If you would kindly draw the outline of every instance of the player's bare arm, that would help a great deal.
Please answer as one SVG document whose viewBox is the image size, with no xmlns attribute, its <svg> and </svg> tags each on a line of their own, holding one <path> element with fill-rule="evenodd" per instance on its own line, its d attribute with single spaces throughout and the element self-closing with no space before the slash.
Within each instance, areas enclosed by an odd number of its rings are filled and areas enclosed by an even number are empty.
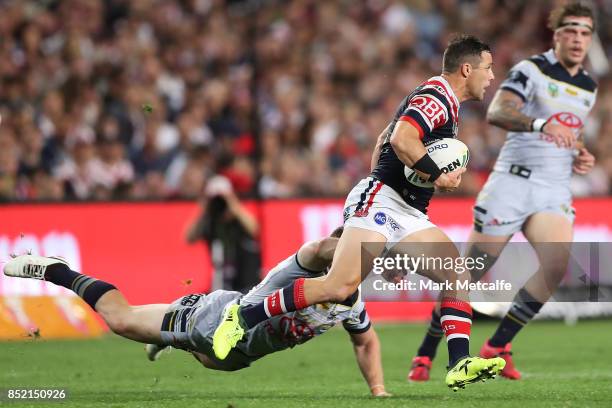
<svg viewBox="0 0 612 408">
<path fill-rule="evenodd" d="M 418 161 L 424 158 L 428 154 L 420 138 L 418 130 L 411 124 L 400 120 L 396 125 L 390 140 L 391 145 L 399 159 L 406 165 L 413 168 L 420 176 L 426 180 L 433 175 L 430 173 L 426 173 L 418 169 L 413 167 Z M 453 190 L 459 186 L 461 179 L 461 174 L 467 170 L 464 167 L 449 173 L 443 173 L 434 181 L 434 185 L 443 191 L 449 191 Z"/>
<path fill-rule="evenodd" d="M 390 139 L 390 143 L 399 159 L 407 166 L 411 167 L 420 159 L 424 156 L 427 152 L 419 136 L 419 132 L 413 125 L 408 122 L 402 121 L 398 121 L 394 129 Z"/>
<path fill-rule="evenodd" d="M 368 330 L 363 333 L 349 333 L 352 341 L 357 362 L 364 378 L 368 385 L 373 396 L 382 397 L 390 396 L 385 389 L 381 359 L 380 344 L 377 334 L 371 326 Z"/>
<path fill-rule="evenodd" d="M 529 117 L 521 112 L 524 102 L 518 95 L 508 90 L 500 89 L 496 94 L 487 111 L 487 119 L 488 123 L 509 131 L 524 132 L 540 131 L 548 135 L 553 137 L 554 142 L 560 147 L 574 147 L 576 140 L 575 135 L 569 127 L 558 124 L 547 122 L 542 125 L 537 124 L 537 119 Z"/>
<path fill-rule="evenodd" d="M 524 105 L 523 101 L 518 95 L 506 90 L 499 90 L 495 95 L 487 111 L 487 121 L 491 124 L 510 131 L 531 131 L 532 118 L 522 113 L 520 110 Z"/>
<path fill-rule="evenodd" d="M 312 241 L 305 244 L 299 249 L 297 254 L 299 263 L 308 270 L 321 271 L 331 264 L 336 247 L 338 242 L 338 238 L 332 237 L 327 237 L 316 241 Z"/>
</svg>

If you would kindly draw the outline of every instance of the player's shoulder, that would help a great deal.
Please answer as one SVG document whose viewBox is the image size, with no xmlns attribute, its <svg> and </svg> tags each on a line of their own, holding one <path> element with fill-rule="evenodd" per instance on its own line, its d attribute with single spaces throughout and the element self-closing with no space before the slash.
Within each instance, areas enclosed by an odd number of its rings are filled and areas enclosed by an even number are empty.
<svg viewBox="0 0 612 408">
<path fill-rule="evenodd" d="M 435 76 L 420 84 L 409 98 L 409 107 L 425 107 L 432 103 L 440 108 L 444 113 L 444 121 L 449 117 L 455 120 L 458 116 L 459 102 L 452 89 L 445 79 L 440 76 Z"/>
<path fill-rule="evenodd" d="M 522 60 L 517 63 L 510 69 L 509 74 L 510 79 L 516 79 L 517 76 L 524 75 L 526 79 L 533 79 L 542 74 L 542 70 L 547 63 L 546 59 L 542 54 L 538 54 Z"/>
<path fill-rule="evenodd" d="M 450 86 L 442 76 L 434 76 L 420 84 L 415 91 L 415 95 L 430 95 L 441 101 L 446 105 L 454 108 L 459 102 Z"/>
<path fill-rule="evenodd" d="M 585 69 L 581 68 L 577 75 L 570 76 L 557 59 L 552 49 L 551 49 L 543 53 L 532 56 L 520 62 L 517 66 L 521 65 L 527 69 L 531 69 L 545 76 L 554 80 L 567 83 L 590 92 L 595 92 L 597 85 L 596 81 L 593 79 Z"/>
<path fill-rule="evenodd" d="M 549 54 L 550 50 L 549 51 L 534 55 L 531 56 L 520 62 L 519 64 L 523 62 L 527 65 L 532 66 L 542 72 L 548 69 L 556 60 L 551 59 Z"/>
</svg>

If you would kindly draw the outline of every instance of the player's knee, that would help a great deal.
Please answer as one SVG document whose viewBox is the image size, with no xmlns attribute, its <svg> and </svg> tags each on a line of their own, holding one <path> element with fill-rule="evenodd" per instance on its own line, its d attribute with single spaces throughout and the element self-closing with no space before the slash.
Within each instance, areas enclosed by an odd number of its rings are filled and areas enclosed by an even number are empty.
<svg viewBox="0 0 612 408">
<path fill-rule="evenodd" d="M 567 268 L 568 262 L 567 258 L 563 257 L 552 257 L 547 260 L 542 264 L 542 268 L 545 270 L 548 275 L 560 276 L 564 276 L 566 272 Z"/>
<path fill-rule="evenodd" d="M 453 268 L 443 268 L 445 267 L 438 269 L 438 275 L 442 276 L 442 281 L 453 281 L 456 279 L 460 278 L 464 278 L 463 274 L 464 275 L 468 276 L 470 274 L 466 274 L 463 270 L 457 270 Z"/>
<path fill-rule="evenodd" d="M 112 331 L 116 334 L 124 337 L 130 333 L 131 327 L 131 323 L 129 319 L 125 314 L 121 313 L 116 314 L 105 317 L 105 320 L 111 331 Z"/>
</svg>

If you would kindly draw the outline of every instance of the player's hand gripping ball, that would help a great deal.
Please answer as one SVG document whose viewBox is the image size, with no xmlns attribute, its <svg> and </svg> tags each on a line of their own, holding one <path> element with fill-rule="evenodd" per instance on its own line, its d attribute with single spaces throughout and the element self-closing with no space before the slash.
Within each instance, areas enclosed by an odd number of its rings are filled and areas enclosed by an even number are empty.
<svg viewBox="0 0 612 408">
<path fill-rule="evenodd" d="M 469 160 L 469 150 L 467 146 L 459 140 L 450 138 L 445 138 L 436 140 L 426 145 L 427 152 L 433 160 L 444 173 L 449 173 L 462 167 L 466 168 Z M 415 172 L 410 167 L 405 166 L 404 171 L 406 178 L 412 184 L 421 187 L 433 188 L 434 184 L 424 180 Z"/>
</svg>

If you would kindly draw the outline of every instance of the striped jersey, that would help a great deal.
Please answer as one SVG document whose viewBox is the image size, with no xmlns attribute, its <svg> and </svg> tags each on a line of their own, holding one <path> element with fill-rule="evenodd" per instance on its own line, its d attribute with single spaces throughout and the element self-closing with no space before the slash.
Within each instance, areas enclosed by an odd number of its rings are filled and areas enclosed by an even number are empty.
<svg viewBox="0 0 612 408">
<path fill-rule="evenodd" d="M 408 182 L 404 173 L 404 164 L 397 156 L 390 143 L 391 136 L 398 121 L 406 121 L 412 124 L 418 131 L 420 137 L 425 145 L 442 138 L 456 138 L 458 133 L 459 101 L 447 81 L 441 76 L 435 76 L 418 86 L 413 93 L 404 98 L 395 113 L 381 149 L 380 156 L 376 166 L 371 175 L 392 188 L 412 207 L 426 214 L 429 202 L 434 192 L 434 188 L 419 187 Z"/>
<path fill-rule="evenodd" d="M 551 49 L 543 53 L 521 61 L 512 68 L 501 86 L 502 89 L 512 92 L 519 96 L 524 102 L 521 112 L 531 117 L 546 119 L 572 128 L 578 137 L 595 102 L 597 84 L 582 68 L 575 76 L 571 76 L 567 70 L 562 66 Z M 573 149 L 557 147 L 545 134 L 536 132 L 508 132 L 506 140 L 494 167 L 495 171 L 508 172 L 513 164 L 523 166 L 531 170 L 530 180 L 545 184 L 569 185 L 572 169 Z"/>
</svg>

